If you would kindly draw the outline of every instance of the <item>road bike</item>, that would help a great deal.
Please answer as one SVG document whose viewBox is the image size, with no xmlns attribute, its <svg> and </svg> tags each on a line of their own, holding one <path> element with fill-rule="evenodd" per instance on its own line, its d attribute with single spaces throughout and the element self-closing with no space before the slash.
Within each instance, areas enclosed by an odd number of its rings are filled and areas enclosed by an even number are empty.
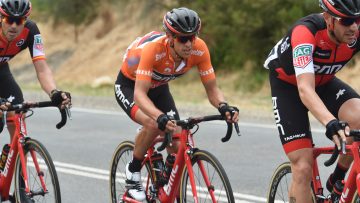
<svg viewBox="0 0 360 203">
<path fill-rule="evenodd" d="M 9 151 L 5 162 L 5 166 L 0 175 L 0 189 L 1 201 L 7 201 L 19 203 L 50 202 L 61 203 L 61 196 L 59 183 L 55 167 L 49 153 L 46 149 L 45 146 L 38 141 L 28 136 L 24 119 L 34 114 L 32 108 L 52 107 L 56 106 L 50 101 L 46 101 L 44 102 L 28 102 L 21 104 L 11 105 L 8 110 L 3 112 L 2 118 L 4 123 L 12 122 L 15 126 L 15 131 L 9 147 Z M 55 126 L 59 129 L 66 124 L 68 115 L 70 119 L 70 113 L 69 109 L 60 109 L 61 121 Z M 9 111 L 16 111 L 15 116 L 6 119 L 6 112 Z M 13 180 L 14 182 L 14 193 L 10 195 L 10 191 Z"/>
<path fill-rule="evenodd" d="M 313 202 L 330 203 L 332 202 L 330 195 L 324 196 L 317 160 L 318 157 L 323 154 L 332 154 L 329 160 L 325 161 L 324 165 L 328 167 L 335 163 L 339 154 L 353 155 L 354 161 L 349 171 L 348 177 L 343 181 L 344 185 L 341 196 L 341 202 L 347 203 L 348 202 L 360 202 L 359 193 L 360 195 L 360 130 L 351 130 L 349 133 L 349 137 L 353 137 L 354 141 L 352 144 L 348 144 L 342 143 L 342 149 L 339 151 L 336 146 L 314 147 L 313 150 L 313 158 L 314 162 L 312 175 L 311 188 L 311 193 Z M 267 197 L 269 203 L 278 202 L 288 202 L 289 200 L 288 193 L 292 176 L 290 162 L 286 162 L 279 165 L 272 176 Z"/>
<path fill-rule="evenodd" d="M 228 178 L 224 169 L 216 157 L 209 152 L 195 147 L 193 136 L 199 128 L 199 123 L 206 121 L 221 120 L 225 120 L 223 116 L 219 115 L 210 115 L 201 117 L 189 118 L 182 120 L 175 120 L 176 124 L 182 128 L 181 133 L 172 135 L 158 136 L 148 150 L 142 165 L 141 175 L 147 198 L 147 202 L 152 202 L 171 203 L 175 201 L 183 203 L 194 202 L 224 202 L 235 203 L 232 189 Z M 117 146 L 112 158 L 110 172 L 110 192 L 112 203 L 137 203 L 139 202 L 131 198 L 126 189 L 125 176 L 125 165 L 132 160 L 134 147 L 134 143 L 130 141 L 124 141 Z M 168 177 L 164 182 L 161 176 L 163 170 L 154 166 L 155 160 L 154 155 L 159 153 L 167 147 L 173 140 L 179 141 L 179 145 L 175 160 Z M 232 123 L 227 123 L 227 135 L 221 139 L 224 142 L 228 141 L 232 134 L 233 127 Z M 238 124 L 236 122 L 234 125 L 238 135 L 240 135 Z M 195 132 L 190 131 L 196 126 Z M 155 148 L 156 143 L 161 145 Z"/>
</svg>

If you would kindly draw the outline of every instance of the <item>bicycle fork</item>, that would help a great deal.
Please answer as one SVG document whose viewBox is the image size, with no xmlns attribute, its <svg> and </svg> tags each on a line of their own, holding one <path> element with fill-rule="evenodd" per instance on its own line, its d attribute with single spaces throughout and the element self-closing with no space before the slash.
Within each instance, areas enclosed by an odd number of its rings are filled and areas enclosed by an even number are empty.
<svg viewBox="0 0 360 203">
<path fill-rule="evenodd" d="M 27 161 L 28 161 L 25 156 L 24 148 L 26 144 L 27 140 L 31 139 L 30 138 L 25 136 L 27 136 L 27 132 L 25 123 L 23 118 L 19 118 L 20 122 L 19 123 L 21 127 L 18 129 L 20 129 L 20 133 L 19 134 L 21 135 L 19 139 L 18 146 L 19 153 L 21 164 L 22 173 L 23 177 L 23 181 L 25 185 L 25 190 L 26 194 L 30 194 L 31 192 L 28 183 L 28 176 L 26 167 L 27 165 Z M 41 170 L 35 153 L 33 149 L 29 149 L 30 154 L 32 158 L 32 162 L 33 162 L 43 190 L 42 193 L 46 193 L 47 191 L 46 185 L 43 176 L 45 175 L 44 174 Z"/>
<path fill-rule="evenodd" d="M 191 159 L 194 152 L 193 148 L 189 150 L 187 150 L 185 157 L 185 161 L 188 171 L 190 181 L 191 185 L 192 193 L 194 198 L 194 202 L 198 202 L 198 196 L 196 188 L 195 178 L 193 168 Z M 198 168 L 199 166 L 200 171 L 212 200 L 213 203 L 217 202 L 215 196 L 214 191 L 214 187 L 211 183 L 202 161 L 201 160 L 197 160 Z"/>
</svg>

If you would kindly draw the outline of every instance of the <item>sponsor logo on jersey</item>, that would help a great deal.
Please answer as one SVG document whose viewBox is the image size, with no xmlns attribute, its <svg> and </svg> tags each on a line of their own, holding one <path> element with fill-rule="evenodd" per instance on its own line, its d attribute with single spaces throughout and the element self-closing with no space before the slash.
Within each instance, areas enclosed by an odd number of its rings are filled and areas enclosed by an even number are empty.
<svg viewBox="0 0 360 203">
<path fill-rule="evenodd" d="M 127 59 L 127 63 L 129 67 L 135 66 L 135 65 L 139 64 L 140 58 L 138 57 L 130 57 Z"/>
<path fill-rule="evenodd" d="M 329 59 L 331 56 L 331 50 L 324 50 L 316 48 L 314 52 L 314 58 L 327 59 Z"/>
<path fill-rule="evenodd" d="M 343 66 L 343 64 L 326 65 L 322 65 L 322 66 L 315 64 L 314 65 L 314 70 L 316 73 L 323 74 L 334 74 L 339 71 L 340 71 Z"/>
<path fill-rule="evenodd" d="M 205 51 L 197 50 L 191 50 L 191 55 L 202 56 L 203 55 Z"/>
<path fill-rule="evenodd" d="M 214 73 L 214 69 L 212 68 L 210 69 L 205 71 L 201 71 L 199 72 L 200 76 L 204 76 Z"/>
<path fill-rule="evenodd" d="M 293 63 L 295 68 L 305 68 L 312 60 L 312 53 L 313 45 L 309 44 L 301 44 L 297 46 L 296 46 L 293 51 Z"/>
<path fill-rule="evenodd" d="M 21 47 L 24 43 L 25 41 L 26 40 L 23 39 L 19 40 L 16 44 L 17 47 Z"/>
<path fill-rule="evenodd" d="M 166 56 L 166 52 L 162 52 L 164 53 L 156 54 L 155 56 L 155 60 L 158 61 L 165 57 Z"/>
<path fill-rule="evenodd" d="M 288 36 L 280 46 L 280 48 L 281 54 L 287 50 L 290 46 L 290 43 L 288 42 L 289 38 Z"/>
<path fill-rule="evenodd" d="M 41 51 L 43 51 L 43 44 L 42 39 L 40 34 L 36 35 L 34 35 L 34 45 L 35 49 L 37 49 Z"/>
<path fill-rule="evenodd" d="M 136 72 L 137 75 L 143 75 L 150 76 L 151 78 L 152 74 L 152 71 L 141 70 L 137 69 Z"/>
</svg>

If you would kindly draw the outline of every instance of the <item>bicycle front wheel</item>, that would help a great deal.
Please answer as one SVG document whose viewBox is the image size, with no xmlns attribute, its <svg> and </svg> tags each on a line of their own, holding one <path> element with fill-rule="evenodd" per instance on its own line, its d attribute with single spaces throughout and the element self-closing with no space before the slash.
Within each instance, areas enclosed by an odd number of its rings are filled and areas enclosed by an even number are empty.
<svg viewBox="0 0 360 203">
<path fill-rule="evenodd" d="M 123 197 L 127 195 L 127 192 L 125 180 L 126 179 L 125 174 L 125 170 L 126 164 L 130 162 L 133 157 L 134 143 L 129 141 L 125 141 L 120 143 L 116 149 L 113 155 L 111 163 L 110 174 L 110 191 L 111 199 L 112 203 L 116 203 L 123 202 Z M 146 166 L 142 168 L 141 173 L 143 183 L 143 187 L 145 184 L 145 188 L 148 188 L 151 183 L 152 185 L 152 180 L 149 172 L 150 170 L 149 166 L 146 163 Z"/>
<path fill-rule="evenodd" d="M 197 150 L 193 155 L 192 160 L 194 176 L 196 186 L 195 186 L 198 196 L 198 202 L 222 202 L 235 203 L 234 198 L 231 186 L 225 171 L 218 160 L 210 153 L 202 150 Z M 187 168 L 185 167 L 181 180 L 181 184 L 180 197 L 181 203 L 195 202 L 194 197 L 192 193 L 192 188 Z"/>
<path fill-rule="evenodd" d="M 289 197 L 288 195 L 290 187 L 292 177 L 291 166 L 290 162 L 285 162 L 280 165 L 275 171 L 271 179 L 270 186 L 267 197 L 267 201 L 268 203 L 272 203 L 276 202 L 279 203 L 284 202 L 289 202 Z M 312 187 L 311 188 L 312 202 L 316 202 L 315 194 Z"/>
<path fill-rule="evenodd" d="M 24 180 L 23 171 L 20 159 L 20 155 L 18 155 L 16 160 L 15 177 L 15 196 L 18 203 L 30 203 L 38 202 L 57 203 L 61 203 L 61 196 L 59 183 L 55 167 L 49 153 L 43 145 L 39 141 L 32 139 L 28 139 L 23 148 L 25 157 L 26 165 L 25 166 L 28 178 L 28 184 L 30 189 L 30 193 L 26 193 L 25 188 L 25 184 Z"/>
</svg>

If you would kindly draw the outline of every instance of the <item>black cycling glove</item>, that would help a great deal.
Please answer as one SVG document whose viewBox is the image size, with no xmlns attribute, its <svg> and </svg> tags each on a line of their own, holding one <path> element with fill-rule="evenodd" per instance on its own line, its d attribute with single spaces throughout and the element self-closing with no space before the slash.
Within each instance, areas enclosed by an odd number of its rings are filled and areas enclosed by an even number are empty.
<svg viewBox="0 0 360 203">
<path fill-rule="evenodd" d="M 344 130 L 345 128 L 348 124 L 346 122 L 337 120 L 338 119 L 334 119 L 330 121 L 326 124 L 326 133 L 325 133 L 328 139 L 333 140 L 333 135 L 338 135 L 338 131 L 340 130 Z"/>
<path fill-rule="evenodd" d="M 162 131 L 164 131 L 166 128 L 167 122 L 171 120 L 172 120 L 170 116 L 169 118 L 169 116 L 165 114 L 162 114 L 157 118 L 158 128 L 159 129 Z"/>
<path fill-rule="evenodd" d="M 52 90 L 50 94 L 50 98 L 53 104 L 57 106 L 60 106 L 61 105 L 63 100 L 64 100 L 62 96 L 62 93 L 65 93 L 67 97 L 71 100 L 71 96 L 69 92 L 65 92 L 60 90 L 54 89 L 56 90 Z"/>
<path fill-rule="evenodd" d="M 228 112 L 232 115 L 230 116 L 233 117 L 233 115 L 236 113 L 234 112 L 239 112 L 239 109 L 237 107 L 231 106 L 230 106 L 226 103 L 220 103 L 220 106 L 219 104 L 218 110 L 222 116 L 225 116 L 227 111 Z"/>
</svg>

